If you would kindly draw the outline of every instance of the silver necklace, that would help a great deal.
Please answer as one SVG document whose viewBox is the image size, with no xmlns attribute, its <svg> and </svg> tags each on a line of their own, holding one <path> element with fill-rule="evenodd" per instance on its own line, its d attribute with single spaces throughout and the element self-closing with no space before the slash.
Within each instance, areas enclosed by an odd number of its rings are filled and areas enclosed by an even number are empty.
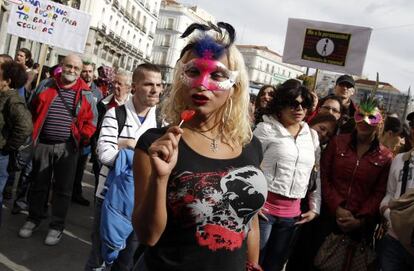
<svg viewBox="0 0 414 271">
<path fill-rule="evenodd" d="M 212 138 L 202 133 L 201 132 L 194 129 L 190 129 L 193 131 L 194 131 L 199 134 L 211 141 L 209 146 L 211 151 L 213 152 L 217 152 L 218 150 L 218 141 L 217 141 L 221 133 L 217 134 L 214 138 Z"/>
</svg>

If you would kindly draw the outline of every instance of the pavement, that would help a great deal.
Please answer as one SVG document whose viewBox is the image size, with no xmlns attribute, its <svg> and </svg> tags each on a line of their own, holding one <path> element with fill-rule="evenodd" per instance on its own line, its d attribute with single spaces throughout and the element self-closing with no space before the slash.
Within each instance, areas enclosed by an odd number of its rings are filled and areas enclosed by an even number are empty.
<svg viewBox="0 0 414 271">
<path fill-rule="evenodd" d="M 90 164 L 88 164 L 83 177 L 83 196 L 91 201 L 91 205 L 87 207 L 72 203 L 66 220 L 66 228 L 60 243 L 55 246 L 45 246 L 43 242 L 48 230 L 49 218 L 44 220 L 38 230 L 34 232 L 32 237 L 28 239 L 21 239 L 17 234 L 20 227 L 24 224 L 27 214 L 11 215 L 11 210 L 12 200 L 4 202 L 3 211 L 3 221 L 0 230 L 0 271 L 67 271 L 82 270 L 88 257 L 91 246 L 90 237 L 93 219 L 93 202 L 94 180 Z"/>
</svg>

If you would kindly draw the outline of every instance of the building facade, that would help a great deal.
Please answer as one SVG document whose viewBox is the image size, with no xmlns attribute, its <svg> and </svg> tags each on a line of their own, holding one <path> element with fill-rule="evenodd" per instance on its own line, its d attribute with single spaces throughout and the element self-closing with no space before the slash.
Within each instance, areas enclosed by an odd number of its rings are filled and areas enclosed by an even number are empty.
<svg viewBox="0 0 414 271">
<path fill-rule="evenodd" d="M 410 95 L 401 92 L 390 84 L 384 82 L 380 82 L 377 90 L 375 96 L 380 102 L 381 106 L 385 112 L 389 114 L 396 113 L 401 120 L 405 120 L 406 116 L 409 112 Z M 367 80 L 363 79 L 359 79 L 355 81 L 356 95 L 354 95 L 353 100 L 358 103 L 365 97 L 370 94 L 373 88 L 375 87 L 376 81 Z"/>
<path fill-rule="evenodd" d="M 97 66 L 104 65 L 111 66 L 128 71 L 132 71 L 134 67 L 143 62 L 150 62 L 152 53 L 153 42 L 155 35 L 155 30 L 158 20 L 158 16 L 161 0 L 98 0 L 72 1 L 55 1 L 74 7 L 91 14 L 90 30 L 87 39 L 83 59 L 94 62 Z M 7 34 L 7 24 L 10 5 L 6 3 L 4 6 L 4 13 L 0 14 L 0 40 L 5 40 L 0 45 L 0 53 L 6 53 L 14 57 L 17 50 L 23 47 L 28 48 L 32 52 L 35 62 L 39 61 L 40 47 L 39 43 L 12 35 Z M 60 48 L 49 47 L 45 64 L 51 66 L 59 63 L 62 57 L 70 53 Z"/>
<path fill-rule="evenodd" d="M 173 75 L 173 71 L 176 63 L 179 58 L 181 51 L 187 42 L 187 39 L 180 38 L 181 35 L 190 24 L 195 23 L 202 23 L 206 24 L 208 21 L 215 22 L 215 18 L 207 12 L 196 6 L 187 6 L 171 0 L 166 0 L 161 2 L 161 6 L 159 14 L 159 20 L 156 31 L 153 53 L 153 62 L 161 67 L 164 77 L 164 79 L 167 84 L 171 84 Z"/>
<path fill-rule="evenodd" d="M 250 82 L 253 87 L 269 84 L 270 85 L 277 85 L 287 80 L 287 79 L 296 78 L 304 73 L 304 68 L 282 62 L 282 56 L 265 46 L 249 45 L 237 45 L 244 58 L 249 77 Z"/>
</svg>

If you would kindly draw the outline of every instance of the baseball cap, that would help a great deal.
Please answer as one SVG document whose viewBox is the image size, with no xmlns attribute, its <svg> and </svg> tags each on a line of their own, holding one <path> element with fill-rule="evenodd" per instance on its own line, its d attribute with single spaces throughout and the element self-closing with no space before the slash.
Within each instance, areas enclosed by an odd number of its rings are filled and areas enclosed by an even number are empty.
<svg viewBox="0 0 414 271">
<path fill-rule="evenodd" d="M 336 81 L 336 85 L 343 83 L 347 83 L 353 86 L 352 87 L 356 86 L 355 85 L 355 82 L 353 78 L 349 75 L 343 75 L 339 77 L 338 78 Z"/>
</svg>

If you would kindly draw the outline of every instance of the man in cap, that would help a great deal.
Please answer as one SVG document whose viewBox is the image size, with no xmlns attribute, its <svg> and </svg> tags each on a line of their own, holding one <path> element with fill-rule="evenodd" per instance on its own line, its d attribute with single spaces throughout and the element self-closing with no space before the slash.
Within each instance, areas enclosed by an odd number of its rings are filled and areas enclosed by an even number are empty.
<svg viewBox="0 0 414 271">
<path fill-rule="evenodd" d="M 355 92 L 355 82 L 353 78 L 349 75 L 342 75 L 336 80 L 336 84 L 334 90 L 334 94 L 342 99 L 342 104 L 344 109 L 342 117 L 344 121 L 340 127 L 340 133 L 348 133 L 352 132 L 355 126 L 354 118 L 354 114 L 356 110 L 355 104 L 353 102 L 351 98 Z"/>
</svg>

